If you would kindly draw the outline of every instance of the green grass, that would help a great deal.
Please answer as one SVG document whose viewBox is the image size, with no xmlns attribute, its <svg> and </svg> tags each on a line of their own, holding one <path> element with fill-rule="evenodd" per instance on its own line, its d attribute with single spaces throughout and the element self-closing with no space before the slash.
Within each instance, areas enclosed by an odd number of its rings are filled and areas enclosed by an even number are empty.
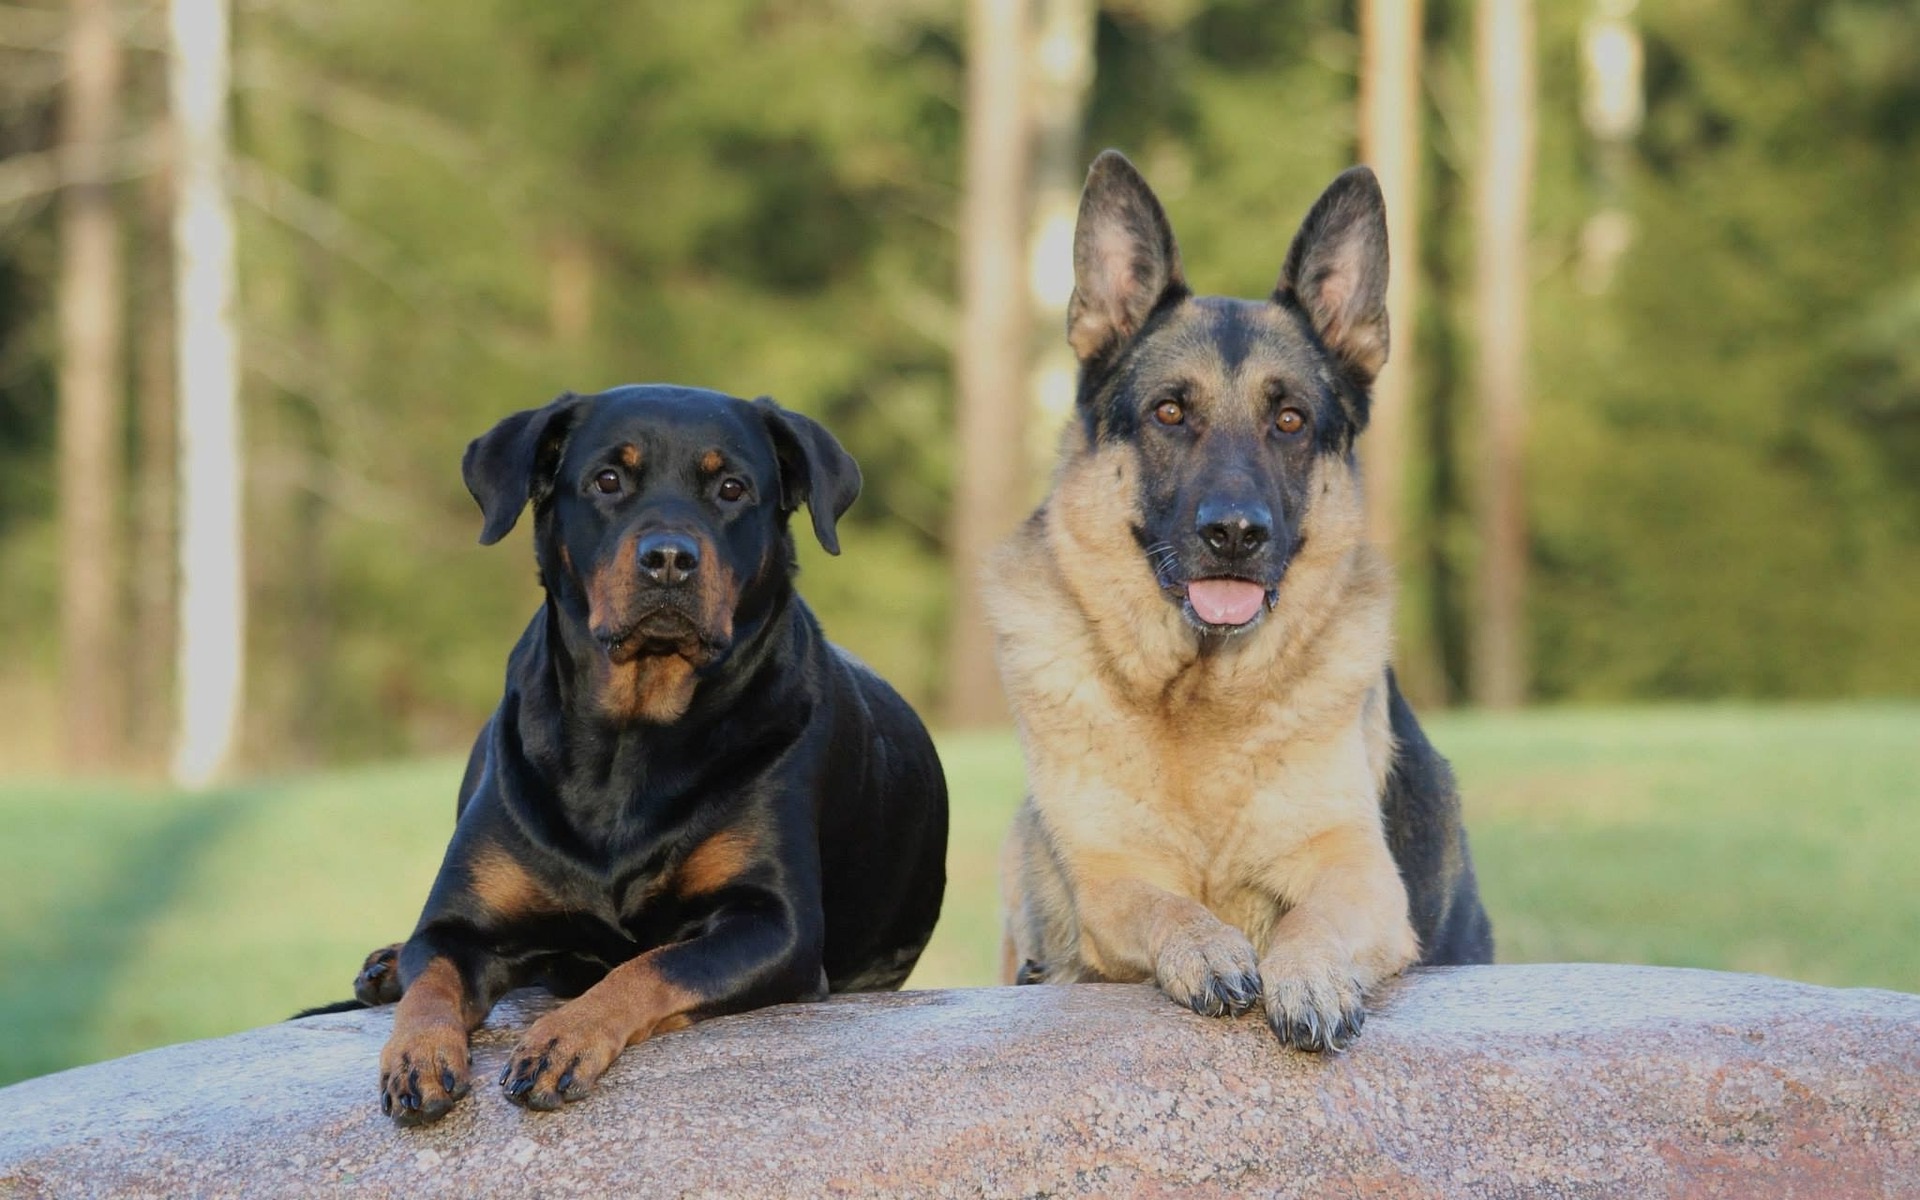
<svg viewBox="0 0 1920 1200">
<path fill-rule="evenodd" d="M 1631 961 L 1757 971 L 1834 984 L 1920 989 L 1920 705 L 1793 709 L 1685 708 L 1442 716 L 1429 725 L 1461 776 L 1481 879 L 1504 961 L 1581 960 Z M 448 759 L 265 782 L 203 796 L 70 783 L 0 782 L 0 1029 L 0 1083 L 180 1039 L 210 1036 L 279 1019 L 301 1006 L 342 997 L 364 951 L 407 931 L 434 871 L 450 822 L 460 763 Z M 997 842 L 1022 784 L 1017 752 L 1007 735 L 963 735 L 941 741 L 955 796 L 946 916 L 912 983 L 929 987 L 991 983 L 997 971 Z"/>
</svg>

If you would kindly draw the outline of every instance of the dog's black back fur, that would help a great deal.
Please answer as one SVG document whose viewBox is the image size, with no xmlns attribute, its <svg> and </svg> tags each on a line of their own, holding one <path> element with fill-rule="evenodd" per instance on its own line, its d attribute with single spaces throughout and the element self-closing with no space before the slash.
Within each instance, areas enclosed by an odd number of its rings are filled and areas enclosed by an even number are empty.
<svg viewBox="0 0 1920 1200">
<path fill-rule="evenodd" d="M 1447 761 L 1429 742 L 1389 670 L 1390 718 L 1396 749 L 1381 802 L 1388 842 L 1409 893 L 1409 914 L 1421 944 L 1421 963 L 1428 965 L 1490 964 L 1494 951 L 1491 924 L 1480 900 L 1453 774 Z"/>
</svg>

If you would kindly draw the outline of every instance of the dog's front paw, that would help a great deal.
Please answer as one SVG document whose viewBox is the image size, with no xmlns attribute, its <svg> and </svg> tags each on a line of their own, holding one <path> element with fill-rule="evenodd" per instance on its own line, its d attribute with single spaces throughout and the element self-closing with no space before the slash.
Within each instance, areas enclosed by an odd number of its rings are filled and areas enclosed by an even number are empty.
<svg viewBox="0 0 1920 1200">
<path fill-rule="evenodd" d="M 626 1036 L 587 1017 L 570 1015 L 571 1004 L 548 1014 L 534 1023 L 515 1046 L 498 1080 L 507 1097 L 517 1104 L 536 1110 L 549 1111 L 585 1097 L 626 1045 Z"/>
<path fill-rule="evenodd" d="M 396 943 L 376 950 L 368 955 L 353 983 L 354 997 L 364 1004 L 376 1006 L 396 1003 L 402 995 L 398 959 L 402 944 Z"/>
<path fill-rule="evenodd" d="M 1256 952 L 1247 937 L 1237 929 L 1215 921 L 1212 926 L 1171 940 L 1161 951 L 1155 965 L 1156 980 L 1163 993 L 1203 1015 L 1216 1016 L 1237 1015 L 1246 1011 L 1261 996 L 1262 980 Z"/>
<path fill-rule="evenodd" d="M 1271 948 L 1262 963 L 1265 1006 L 1269 1025 L 1283 1045 L 1314 1052 L 1345 1050 L 1359 1035 L 1365 1020 L 1365 988 L 1353 960 L 1330 947 L 1284 942 Z"/>
<path fill-rule="evenodd" d="M 466 1032 L 454 1025 L 435 1025 L 389 1039 L 381 1055 L 381 1109 L 400 1125 L 424 1125 L 440 1119 L 469 1092 L 470 1054 Z"/>
</svg>

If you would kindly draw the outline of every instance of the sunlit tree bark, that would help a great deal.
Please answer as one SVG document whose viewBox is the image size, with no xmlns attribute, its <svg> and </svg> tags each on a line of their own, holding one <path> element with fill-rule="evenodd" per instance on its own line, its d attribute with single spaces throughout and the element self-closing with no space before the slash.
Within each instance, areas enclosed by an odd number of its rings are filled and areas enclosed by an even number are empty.
<svg viewBox="0 0 1920 1200">
<path fill-rule="evenodd" d="M 324 394 L 289 397 L 290 432 L 305 464 L 304 476 L 291 497 L 289 540 L 294 551 L 289 559 L 294 709 L 287 715 L 288 743 L 299 761 L 313 765 L 324 761 L 327 724 L 323 717 L 332 683 L 335 652 L 333 590 L 328 551 L 329 508 L 318 481 L 332 452 L 322 409 L 333 397 Z M 300 341 L 310 362 L 325 364 L 333 359 L 332 310 L 336 286 L 333 257 L 309 238 L 301 251 L 305 285 L 294 307 Z M 301 123 L 306 142 L 304 184 L 307 193 L 331 204 L 335 197 L 335 137 L 325 114 L 309 111 Z"/>
<path fill-rule="evenodd" d="M 1072 247 L 1079 195 L 1090 157 L 1083 138 L 1087 99 L 1094 73 L 1097 6 L 1093 0 L 1036 0 L 1031 70 L 1032 156 L 1028 269 L 1033 328 L 1029 366 L 1029 394 L 1033 417 L 1027 447 L 1031 462 L 1050 458 L 1059 429 L 1072 412 L 1078 365 L 1065 338 L 1066 313 L 1073 286 Z"/>
<path fill-rule="evenodd" d="M 1478 702 L 1495 707 L 1514 707 L 1526 698 L 1528 673 L 1524 614 L 1528 539 L 1523 487 L 1528 297 L 1528 240 L 1535 137 L 1534 28 L 1531 0 L 1478 0 L 1476 52 L 1480 96 L 1479 181 L 1476 198 L 1476 313 L 1481 420 L 1477 438 L 1484 448 L 1481 477 L 1479 614 L 1475 634 L 1475 691 Z"/>
<path fill-rule="evenodd" d="M 112 765 L 122 752 L 125 718 L 122 664 L 121 507 L 124 498 L 123 297 L 119 223 L 112 186 L 112 145 L 119 123 L 121 61 L 112 0 L 72 0 L 62 120 L 62 171 L 67 183 L 61 195 L 59 489 L 61 518 L 62 642 L 67 753 L 73 766 L 95 770 Z"/>
<path fill-rule="evenodd" d="M 142 182 L 134 314 L 134 392 L 137 455 L 129 569 L 132 598 L 133 643 L 128 652 L 134 732 L 143 759 L 152 764 L 162 760 L 172 728 L 174 648 L 177 634 L 175 517 L 177 457 L 170 242 L 172 203 L 172 172 L 161 169 Z"/>
<path fill-rule="evenodd" d="M 1020 520 L 1027 497 L 1026 349 L 1030 331 L 1025 274 L 1030 123 L 1027 108 L 1028 0 L 970 0 L 965 176 L 961 236 L 962 327 L 955 366 L 958 437 L 952 532 L 954 579 L 946 710 L 951 723 L 971 726 L 997 721 L 1004 713 L 989 633 L 982 615 L 978 575 L 987 552 Z"/>
<path fill-rule="evenodd" d="M 1414 427 L 1412 376 L 1415 334 L 1414 291 L 1419 269 L 1418 218 L 1419 213 L 1421 0 L 1365 0 L 1361 12 L 1363 52 L 1359 94 L 1361 157 L 1377 173 L 1387 202 L 1391 267 L 1388 300 L 1391 347 L 1390 360 L 1375 384 L 1373 409 L 1364 452 L 1367 475 L 1369 532 L 1372 541 L 1403 559 L 1408 431 Z"/>
<path fill-rule="evenodd" d="M 1388 298 L 1391 358 L 1374 385 L 1370 425 L 1361 449 L 1367 488 L 1369 539 L 1392 558 L 1411 596 L 1421 596 L 1434 585 L 1419 547 L 1426 524 L 1409 503 L 1418 466 L 1413 449 L 1424 418 L 1416 409 L 1416 291 L 1421 271 L 1420 217 L 1421 209 L 1423 0 L 1364 0 L 1360 13 L 1362 44 L 1359 109 L 1361 159 L 1377 172 L 1386 199 L 1391 259 Z M 1423 619 L 1431 606 L 1415 602 L 1401 605 L 1397 662 L 1402 686 L 1418 700 L 1437 703 L 1446 697 L 1435 632 Z"/>
<path fill-rule="evenodd" d="M 1592 141 L 1593 179 L 1597 203 L 1582 227 L 1576 279 L 1589 295 L 1601 295 L 1611 288 L 1619 264 L 1634 241 L 1635 227 L 1625 194 L 1633 143 L 1644 120 L 1643 84 L 1644 51 L 1640 34 L 1632 19 L 1633 0 L 1594 0 L 1592 14 L 1581 29 L 1583 75 L 1582 118 Z"/>
<path fill-rule="evenodd" d="M 225 179 L 229 154 L 229 20 L 225 0 L 170 0 L 169 21 L 172 54 L 170 94 L 177 149 L 174 227 L 180 470 L 178 724 L 171 773 L 182 786 L 204 786 L 218 778 L 230 763 L 237 735 L 243 681 L 245 632 L 238 357 L 235 323 L 235 225 Z"/>
</svg>

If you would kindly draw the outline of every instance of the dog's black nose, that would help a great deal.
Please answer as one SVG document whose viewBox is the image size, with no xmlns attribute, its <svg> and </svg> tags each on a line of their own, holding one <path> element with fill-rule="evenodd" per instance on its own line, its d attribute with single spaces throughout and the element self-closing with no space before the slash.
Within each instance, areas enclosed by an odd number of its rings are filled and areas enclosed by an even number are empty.
<svg viewBox="0 0 1920 1200">
<path fill-rule="evenodd" d="M 1255 502 L 1239 501 L 1228 502 L 1209 501 L 1201 504 L 1196 519 L 1197 532 L 1206 545 L 1224 558 L 1235 559 L 1246 557 L 1258 551 L 1271 537 L 1272 515 L 1266 505 Z"/>
<path fill-rule="evenodd" d="M 683 583 L 693 575 L 699 566 L 700 554 L 697 542 L 689 536 L 681 533 L 664 532 L 642 536 L 637 545 L 637 559 L 642 574 L 654 582 L 664 585 L 677 585 Z"/>
</svg>

